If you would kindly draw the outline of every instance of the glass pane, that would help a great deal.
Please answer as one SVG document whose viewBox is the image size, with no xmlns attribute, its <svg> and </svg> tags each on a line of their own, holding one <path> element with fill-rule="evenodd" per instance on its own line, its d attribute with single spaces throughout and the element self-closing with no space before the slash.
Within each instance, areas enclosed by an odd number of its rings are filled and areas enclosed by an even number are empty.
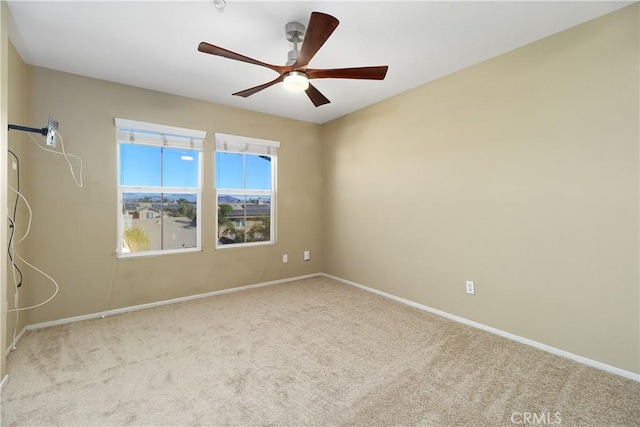
<svg viewBox="0 0 640 427">
<path fill-rule="evenodd" d="M 192 248 L 197 246 L 197 197 L 194 192 L 193 194 L 164 194 L 162 208 L 163 212 L 162 249 L 173 249 Z"/>
<path fill-rule="evenodd" d="M 197 247 L 197 198 L 196 194 L 124 193 L 122 218 L 123 230 L 122 241 L 123 253 Z"/>
<path fill-rule="evenodd" d="M 270 241 L 271 238 L 270 233 L 271 224 L 270 209 L 270 197 L 266 196 L 248 196 L 245 206 L 246 216 L 246 241 L 251 242 Z"/>
<path fill-rule="evenodd" d="M 161 160 L 160 162 L 161 151 L 160 147 L 126 144 L 120 144 L 120 185 L 141 186 L 160 186 L 160 170 Z"/>
<path fill-rule="evenodd" d="M 198 180 L 199 152 L 191 150 L 168 148 L 163 148 L 163 187 L 198 188 Z"/>
<path fill-rule="evenodd" d="M 271 241 L 271 236 L 270 197 L 264 197 L 237 195 L 218 195 L 218 240 L 220 245 L 229 245 L 243 243 L 266 241 Z"/>
<path fill-rule="evenodd" d="M 123 193 L 122 232 L 122 249 L 123 253 L 134 252 L 138 252 L 161 249 L 162 218 L 160 209 L 162 197 L 160 193 L 150 193 L 146 194 L 134 193 Z"/>
<path fill-rule="evenodd" d="M 244 189 L 244 181 L 243 176 L 244 172 L 243 167 L 243 155 L 234 153 L 216 152 L 215 163 L 215 182 L 216 188 L 233 189 Z"/>
<path fill-rule="evenodd" d="M 244 206 L 246 202 L 245 196 L 239 195 L 219 195 L 217 207 L 218 211 L 218 240 L 219 244 L 226 245 L 240 243 L 244 243 L 245 239 L 245 232 L 246 218 Z"/>
<path fill-rule="evenodd" d="M 271 190 L 271 166 L 272 160 L 269 156 L 245 155 L 246 169 L 246 189 L 259 190 Z"/>
</svg>

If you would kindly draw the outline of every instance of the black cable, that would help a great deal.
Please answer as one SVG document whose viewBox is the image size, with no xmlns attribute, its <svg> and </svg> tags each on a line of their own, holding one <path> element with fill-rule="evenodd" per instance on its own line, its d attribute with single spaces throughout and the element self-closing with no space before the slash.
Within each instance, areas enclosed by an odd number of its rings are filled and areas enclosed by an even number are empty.
<svg viewBox="0 0 640 427">
<path fill-rule="evenodd" d="M 13 266 L 20 275 L 20 280 L 16 286 L 21 288 L 23 281 L 23 275 L 21 271 L 14 261 L 11 251 L 12 242 L 14 237 L 15 231 L 15 220 L 17 211 L 17 207 L 19 199 L 18 193 L 16 195 L 13 212 L 13 219 L 9 218 L 11 222 L 11 233 L 7 250 L 10 260 Z M 17 167 L 17 191 L 20 192 L 20 170 L 19 159 L 15 153 L 10 150 L 6 150 L 15 158 Z"/>
</svg>

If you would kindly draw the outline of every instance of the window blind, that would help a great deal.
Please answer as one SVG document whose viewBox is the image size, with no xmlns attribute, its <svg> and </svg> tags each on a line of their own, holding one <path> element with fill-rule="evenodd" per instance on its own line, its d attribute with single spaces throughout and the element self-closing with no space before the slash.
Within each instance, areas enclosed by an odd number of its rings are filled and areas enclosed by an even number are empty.
<svg viewBox="0 0 640 427">
<path fill-rule="evenodd" d="M 117 129 L 117 141 L 120 143 L 126 143 L 186 149 L 198 151 L 203 151 L 203 142 L 206 137 L 207 133 L 203 131 L 137 121 L 119 118 L 115 118 L 115 122 Z"/>
<path fill-rule="evenodd" d="M 216 151 L 225 152 L 241 153 L 261 155 L 277 155 L 277 150 L 280 146 L 280 142 L 239 136 L 215 133 Z"/>
</svg>

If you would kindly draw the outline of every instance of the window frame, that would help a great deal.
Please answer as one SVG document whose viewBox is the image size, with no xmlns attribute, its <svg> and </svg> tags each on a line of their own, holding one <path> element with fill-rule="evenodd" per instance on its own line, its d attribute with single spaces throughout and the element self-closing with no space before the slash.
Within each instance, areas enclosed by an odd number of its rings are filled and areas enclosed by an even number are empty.
<svg viewBox="0 0 640 427">
<path fill-rule="evenodd" d="M 217 153 L 225 153 L 260 156 L 266 156 L 270 158 L 271 170 L 271 190 L 265 190 L 222 188 L 217 188 L 216 173 L 213 174 L 213 183 L 215 202 L 215 250 L 220 249 L 225 250 L 229 249 L 259 246 L 272 245 L 276 244 L 277 238 L 277 223 L 276 219 L 277 213 L 277 150 L 281 144 L 279 142 L 233 135 L 215 133 L 216 145 L 216 149 L 214 153 L 214 171 L 217 171 L 216 157 Z M 265 241 L 235 243 L 231 244 L 221 244 L 220 240 L 218 224 L 219 209 L 218 200 L 221 195 L 240 196 L 248 197 L 253 196 L 269 196 L 270 200 L 270 239 Z M 220 140 L 228 141 L 232 147 L 220 151 L 219 147 L 226 144 Z M 253 152 L 257 149 L 260 150 L 264 149 L 264 152 Z M 246 167 L 244 171 L 243 181 L 246 176 Z M 246 229 L 246 216 L 244 221 Z M 244 149 L 239 147 L 245 145 Z M 246 165 L 245 160 L 242 165 Z"/>
<path fill-rule="evenodd" d="M 203 218 L 202 194 L 203 172 L 203 142 L 206 137 L 206 132 L 163 125 L 116 118 L 116 146 L 117 170 L 116 174 L 117 180 L 117 239 L 116 254 L 117 258 L 132 258 L 201 252 L 203 248 L 202 242 Z M 196 246 L 187 248 L 153 250 L 134 252 L 123 252 L 123 231 L 124 221 L 123 217 L 124 203 L 124 193 L 155 194 L 196 194 Z M 143 186 L 121 185 L 121 144 L 142 145 L 155 146 L 173 149 L 187 149 L 189 148 L 172 145 L 167 140 L 172 138 L 194 138 L 200 140 L 201 149 L 193 149 L 197 154 L 198 181 L 196 188 L 184 187 L 152 186 Z M 160 136 L 164 141 L 164 145 L 130 142 L 124 141 L 118 134 L 122 131 L 152 133 Z"/>
</svg>

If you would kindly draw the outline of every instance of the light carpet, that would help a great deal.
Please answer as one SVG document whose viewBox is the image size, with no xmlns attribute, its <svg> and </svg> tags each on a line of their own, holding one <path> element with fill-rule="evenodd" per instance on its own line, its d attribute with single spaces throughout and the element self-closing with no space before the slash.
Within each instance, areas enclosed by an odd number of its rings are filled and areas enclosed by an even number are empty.
<svg viewBox="0 0 640 427">
<path fill-rule="evenodd" d="M 177 426 L 190 425 L 387 426 L 395 425 L 462 426 L 527 425 L 555 425 L 640 426 L 640 383 L 591 368 L 323 277 L 297 281 L 28 332 L 8 359 L 10 381 L 2 394 L 2 425 L 53 425 L 57 426 L 140 425 Z"/>
</svg>

